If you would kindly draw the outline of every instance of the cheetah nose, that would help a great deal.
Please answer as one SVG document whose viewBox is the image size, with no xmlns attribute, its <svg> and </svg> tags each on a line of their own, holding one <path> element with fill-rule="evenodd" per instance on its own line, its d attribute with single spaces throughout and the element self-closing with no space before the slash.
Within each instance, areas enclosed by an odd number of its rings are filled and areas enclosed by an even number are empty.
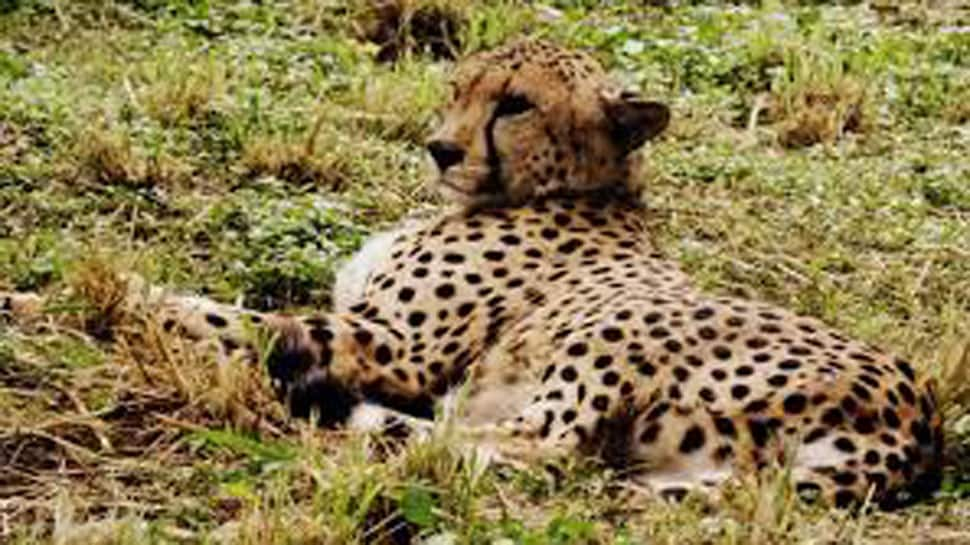
<svg viewBox="0 0 970 545">
<path fill-rule="evenodd" d="M 444 172 L 450 167 L 464 160 L 465 152 L 459 145 L 448 141 L 435 139 L 427 143 L 427 147 L 440 171 Z"/>
</svg>

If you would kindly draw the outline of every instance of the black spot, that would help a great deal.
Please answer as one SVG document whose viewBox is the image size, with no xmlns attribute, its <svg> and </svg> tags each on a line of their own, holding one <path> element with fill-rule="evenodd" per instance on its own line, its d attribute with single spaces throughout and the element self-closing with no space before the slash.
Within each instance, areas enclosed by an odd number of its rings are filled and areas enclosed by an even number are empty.
<svg viewBox="0 0 970 545">
<path fill-rule="evenodd" d="M 685 433 L 679 446 L 680 453 L 688 454 L 702 448 L 705 442 L 705 434 L 703 429 L 697 425 L 692 425 Z"/>
<path fill-rule="evenodd" d="M 412 327 L 418 327 L 422 325 L 426 319 L 426 314 L 421 311 L 414 311 L 409 314 L 408 319 L 408 324 Z"/>
<path fill-rule="evenodd" d="M 541 437 L 544 438 L 548 437 L 551 431 L 551 426 L 555 418 L 555 414 L 550 410 L 546 410 L 544 414 L 544 422 L 539 432 Z"/>
<path fill-rule="evenodd" d="M 749 419 L 747 423 L 749 433 L 755 445 L 760 448 L 766 447 L 770 434 L 770 430 L 764 422 L 758 419 Z"/>
<path fill-rule="evenodd" d="M 682 349 L 682 344 L 678 340 L 674 339 L 667 339 L 664 344 L 665 349 L 673 353 L 679 353 Z"/>
<path fill-rule="evenodd" d="M 854 453 L 856 450 L 856 446 L 852 440 L 847 437 L 839 437 L 834 441 L 833 445 L 839 450 L 843 452 L 850 453 Z"/>
<path fill-rule="evenodd" d="M 707 307 L 702 307 L 694 312 L 693 317 L 697 320 L 705 320 L 711 318 L 715 313 L 714 309 Z"/>
<path fill-rule="evenodd" d="M 737 437 L 737 431 L 733 422 L 730 418 L 722 417 L 715 417 L 714 420 L 715 427 L 720 434 L 729 437 Z"/>
<path fill-rule="evenodd" d="M 743 409 L 744 412 L 749 413 L 759 413 L 765 411 L 768 407 L 768 402 L 763 399 L 756 399 L 756 400 L 749 402 Z"/>
<path fill-rule="evenodd" d="M 717 399 L 714 391 L 709 388 L 705 387 L 699 390 L 698 394 L 701 399 L 708 403 L 714 403 Z"/>
<path fill-rule="evenodd" d="M 412 275 L 416 278 L 423 278 L 428 276 L 429 270 L 425 267 L 417 267 L 412 271 Z"/>
<path fill-rule="evenodd" d="M 583 241 L 577 238 L 573 238 L 557 247 L 557 251 L 564 254 L 569 254 L 573 252 L 583 245 Z"/>
<path fill-rule="evenodd" d="M 620 329 L 612 327 L 608 327 L 603 329 L 601 333 L 603 339 L 609 342 L 617 342 L 623 339 L 623 333 Z"/>
<path fill-rule="evenodd" d="M 698 336 L 702 339 L 710 341 L 710 340 L 714 340 L 717 338 L 717 334 L 716 330 L 707 326 L 705 326 L 698 329 Z"/>
<path fill-rule="evenodd" d="M 720 461 L 725 461 L 733 456 L 733 448 L 729 445 L 725 444 L 718 447 L 715 452 L 714 455 L 715 460 Z"/>
<path fill-rule="evenodd" d="M 870 450 L 866 452 L 863 460 L 866 464 L 871 466 L 878 465 L 881 459 L 881 458 L 878 452 L 874 450 Z"/>
<path fill-rule="evenodd" d="M 568 409 L 562 413 L 562 421 L 566 424 L 573 422 L 578 416 L 576 411 L 572 409 Z"/>
<path fill-rule="evenodd" d="M 730 350 L 726 346 L 718 345 L 713 348 L 712 352 L 715 357 L 722 360 L 726 360 L 730 359 L 732 354 Z"/>
<path fill-rule="evenodd" d="M 855 414 L 858 409 L 858 403 L 851 396 L 847 396 L 842 399 L 840 404 L 843 409 L 847 414 L 851 415 Z"/>
<path fill-rule="evenodd" d="M 654 422 L 647 426 L 641 434 L 639 438 L 640 442 L 646 444 L 653 443 L 658 437 L 661 430 L 660 423 Z"/>
<path fill-rule="evenodd" d="M 221 316 L 211 313 L 207 313 L 205 316 L 206 323 L 207 322 L 214 327 L 219 328 L 225 328 L 228 324 L 227 320 Z"/>
<path fill-rule="evenodd" d="M 372 340 L 373 336 L 371 332 L 363 329 L 360 329 L 355 331 L 353 335 L 355 340 L 360 344 L 365 346 L 369 344 Z"/>
<path fill-rule="evenodd" d="M 671 404 L 667 402 L 660 402 L 653 407 L 644 417 L 646 421 L 652 421 L 658 419 L 668 412 L 671 408 Z"/>
<path fill-rule="evenodd" d="M 868 389 L 864 386 L 858 383 L 854 383 L 851 388 L 852 392 L 863 401 L 867 401 L 871 400 L 871 395 Z"/>
<path fill-rule="evenodd" d="M 835 494 L 834 501 L 835 506 L 842 509 L 851 507 L 857 503 L 856 495 L 850 490 L 840 490 Z"/>
<path fill-rule="evenodd" d="M 521 239 L 517 236 L 512 234 L 507 234 L 502 236 L 499 240 L 503 243 L 507 245 L 512 246 L 518 245 L 521 243 Z"/>
<path fill-rule="evenodd" d="M 435 295 L 440 298 L 444 299 L 448 299 L 455 295 L 455 289 L 454 285 L 450 284 L 442 284 L 435 289 Z"/>
<path fill-rule="evenodd" d="M 916 398 L 915 394 L 911 388 L 905 382 L 901 382 L 897 384 L 897 389 L 900 395 L 905 402 L 913 406 L 916 402 Z"/>
<path fill-rule="evenodd" d="M 237 349 L 241 346 L 235 341 L 229 338 L 219 338 L 220 342 L 222 346 L 226 352 L 232 352 Z"/>
<path fill-rule="evenodd" d="M 595 369 L 603 369 L 610 366 L 612 364 L 613 360 L 612 356 L 608 355 L 600 355 L 595 359 L 594 364 Z"/>
<path fill-rule="evenodd" d="M 778 367 L 780 370 L 791 371 L 799 369 L 802 363 L 797 360 L 791 359 L 785 359 L 778 363 Z"/>
<path fill-rule="evenodd" d="M 915 381 L 915 374 L 913 369 L 909 363 L 901 359 L 896 359 L 894 362 L 898 370 L 903 373 L 906 378 L 911 381 Z"/>
<path fill-rule="evenodd" d="M 504 252 L 499 251 L 495 250 L 490 250 L 483 253 L 483 257 L 487 260 L 492 261 L 499 261 L 503 260 L 505 256 Z"/>
<path fill-rule="evenodd" d="M 380 344 L 375 351 L 375 358 L 378 364 L 382 365 L 386 365 L 390 363 L 393 357 L 392 352 L 389 346 L 385 344 Z"/>
<path fill-rule="evenodd" d="M 602 378 L 602 384 L 605 386 L 613 386 L 619 383 L 620 378 L 619 374 L 613 371 L 605 372 Z"/>
<path fill-rule="evenodd" d="M 786 385 L 788 381 L 788 376 L 779 374 L 778 375 L 774 375 L 768 378 L 766 381 L 771 386 L 780 388 Z"/>
<path fill-rule="evenodd" d="M 664 338 L 670 335 L 670 332 L 666 328 L 660 327 L 656 327 L 650 330 L 649 334 L 652 338 L 659 339 Z"/>
<path fill-rule="evenodd" d="M 764 348 L 768 346 L 769 342 L 765 339 L 761 337 L 754 337 L 747 340 L 746 343 L 747 347 L 751 349 L 756 350 Z"/>
<path fill-rule="evenodd" d="M 598 411 L 603 412 L 607 411 L 609 407 L 609 396 L 601 394 L 593 397 L 591 404 L 594 409 Z"/>
<path fill-rule="evenodd" d="M 573 357 L 580 357 L 586 355 L 588 352 L 588 347 L 586 343 L 581 342 L 577 342 L 570 345 L 567 349 L 567 354 Z"/>
<path fill-rule="evenodd" d="M 843 412 L 838 408 L 830 408 L 825 411 L 820 420 L 825 424 L 832 427 L 839 427 L 844 421 Z"/>
<path fill-rule="evenodd" d="M 445 262 L 452 264 L 459 264 L 464 262 L 465 258 L 463 255 L 455 253 L 446 253 L 443 258 Z"/>
<path fill-rule="evenodd" d="M 644 316 L 644 323 L 647 325 L 652 325 L 662 320 L 663 318 L 662 314 L 655 312 L 650 312 Z"/>
<path fill-rule="evenodd" d="M 578 378 L 578 374 L 574 367 L 568 366 L 564 367 L 560 373 L 562 379 L 567 382 L 573 382 Z"/>
<path fill-rule="evenodd" d="M 821 427 L 817 427 L 811 431 L 805 436 L 803 440 L 805 444 L 810 444 L 826 436 L 829 431 L 825 428 Z"/>
<path fill-rule="evenodd" d="M 457 317 L 463 318 L 467 316 L 472 312 L 475 307 L 475 303 L 471 302 L 467 302 L 460 305 L 457 310 Z"/>
<path fill-rule="evenodd" d="M 731 394 L 733 398 L 740 401 L 746 398 L 750 393 L 750 388 L 743 384 L 735 384 L 731 389 Z"/>
<path fill-rule="evenodd" d="M 414 298 L 415 294 L 415 290 L 409 287 L 404 287 L 399 291 L 398 295 L 398 299 L 402 302 L 410 302 Z"/>
<path fill-rule="evenodd" d="M 869 362 L 874 362 L 873 358 L 867 354 L 861 353 L 849 353 L 849 357 L 858 361 Z"/>
<path fill-rule="evenodd" d="M 855 431 L 863 435 L 874 433 L 876 428 L 876 422 L 874 418 L 867 416 L 861 416 L 856 418 L 853 425 Z"/>
<path fill-rule="evenodd" d="M 685 358 L 686 363 L 691 366 L 699 368 L 703 366 L 703 360 L 695 355 L 689 353 Z"/>
<path fill-rule="evenodd" d="M 783 406 L 786 413 L 791 414 L 800 414 L 806 407 L 807 403 L 807 399 L 803 394 L 797 393 L 793 393 L 786 397 L 783 402 Z"/>
<path fill-rule="evenodd" d="M 886 466 L 890 471 L 895 472 L 899 472 L 903 467 L 903 463 L 901 458 L 895 453 L 891 453 L 886 456 Z"/>
<path fill-rule="evenodd" d="M 678 366 L 673 369 L 673 373 L 676 379 L 680 382 L 684 382 L 688 380 L 690 373 L 687 369 L 683 367 Z"/>
</svg>

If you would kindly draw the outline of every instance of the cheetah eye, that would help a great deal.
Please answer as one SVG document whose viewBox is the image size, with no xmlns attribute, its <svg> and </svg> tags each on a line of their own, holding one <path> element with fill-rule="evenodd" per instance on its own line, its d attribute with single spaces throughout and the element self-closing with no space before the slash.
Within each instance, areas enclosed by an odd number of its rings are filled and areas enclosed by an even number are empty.
<svg viewBox="0 0 970 545">
<path fill-rule="evenodd" d="M 514 93 L 510 93 L 502 96 L 499 100 L 494 115 L 498 117 L 518 115 L 534 108 L 535 104 L 522 94 Z"/>
</svg>

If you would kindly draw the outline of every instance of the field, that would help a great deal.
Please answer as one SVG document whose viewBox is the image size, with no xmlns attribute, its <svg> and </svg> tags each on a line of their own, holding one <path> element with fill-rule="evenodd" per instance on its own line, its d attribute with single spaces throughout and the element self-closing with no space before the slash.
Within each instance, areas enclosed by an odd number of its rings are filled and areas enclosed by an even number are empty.
<svg viewBox="0 0 970 545">
<path fill-rule="evenodd" d="M 0 289 L 42 291 L 48 298 L 42 318 L 20 323 L 0 318 L 0 542 L 75 544 L 146 543 L 547 543 L 793 544 L 798 543 L 970 543 L 970 86 L 970 5 L 965 2 L 775 2 L 695 5 L 691 2 L 399 0 L 377 8 L 362 0 L 0 0 Z M 801 504 L 787 491 L 784 468 L 729 486 L 713 507 L 695 498 L 674 506 L 632 496 L 615 473 L 591 465 L 563 461 L 558 472 L 474 466 L 451 449 L 447 421 L 433 440 L 396 450 L 373 438 L 319 430 L 286 419 L 259 372 L 240 364 L 221 365 L 160 330 L 151 317 L 120 305 L 117 273 L 135 271 L 155 283 L 257 308 L 296 311 L 327 307 L 334 270 L 366 237 L 414 210 L 441 206 L 427 182 L 431 171 L 421 142 L 433 124 L 453 58 L 525 34 L 592 51 L 622 82 L 670 105 L 675 117 L 668 132 L 646 149 L 644 178 L 651 231 L 661 249 L 710 291 L 765 299 L 808 314 L 917 361 L 938 382 L 947 417 L 948 464 L 943 488 L 933 500 L 892 513 L 833 511 Z"/>
</svg>

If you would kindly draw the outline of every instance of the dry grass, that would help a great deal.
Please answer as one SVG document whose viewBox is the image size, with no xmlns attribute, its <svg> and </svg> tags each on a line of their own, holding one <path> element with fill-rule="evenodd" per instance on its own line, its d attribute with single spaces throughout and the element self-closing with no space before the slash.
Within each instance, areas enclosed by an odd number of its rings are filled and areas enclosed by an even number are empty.
<svg viewBox="0 0 970 545">
<path fill-rule="evenodd" d="M 103 128 L 95 127 L 87 130 L 77 142 L 75 148 L 77 160 L 75 167 L 75 175 L 78 180 L 90 184 L 106 186 L 115 185 L 133 187 L 173 187 L 188 180 L 190 173 L 187 166 L 165 154 L 147 155 L 145 151 L 137 148 L 132 140 L 125 132 Z"/>
<path fill-rule="evenodd" d="M 295 185 L 310 185 L 338 191 L 347 184 L 347 161 L 338 153 L 318 153 L 317 144 L 323 120 L 322 114 L 302 139 L 293 139 L 279 136 L 265 137 L 255 137 L 245 142 L 240 161 L 242 166 L 250 176 L 272 176 Z"/>
<path fill-rule="evenodd" d="M 167 126 L 172 126 L 182 123 L 204 123 L 207 115 L 217 114 L 226 94 L 226 66 L 210 62 L 199 62 L 193 59 L 175 57 L 167 63 L 158 63 L 154 65 L 154 70 L 143 76 L 149 83 L 132 98 L 142 106 L 149 116 Z"/>
</svg>

